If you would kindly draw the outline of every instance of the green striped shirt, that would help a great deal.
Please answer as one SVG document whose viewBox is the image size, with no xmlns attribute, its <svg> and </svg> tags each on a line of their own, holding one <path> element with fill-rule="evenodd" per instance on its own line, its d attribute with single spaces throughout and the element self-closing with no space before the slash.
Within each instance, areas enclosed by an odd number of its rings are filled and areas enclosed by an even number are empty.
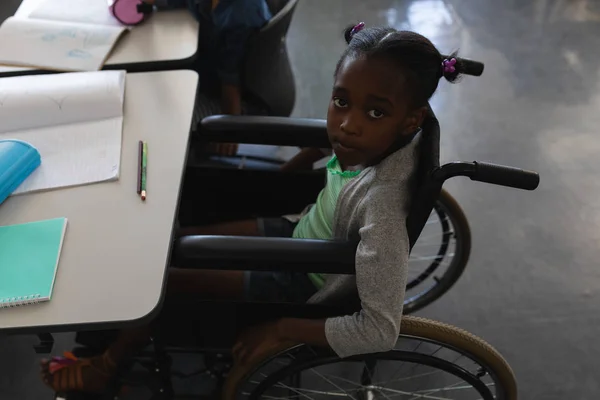
<svg viewBox="0 0 600 400">
<path fill-rule="evenodd" d="M 327 173 L 327 181 L 326 185 L 319 194 L 316 202 L 304 216 L 299 221 L 293 233 L 293 238 L 331 240 L 332 238 L 334 215 L 338 197 L 343 186 L 352 179 L 358 175 L 361 171 L 342 171 L 341 167 L 335 155 L 326 165 Z M 324 283 L 324 277 L 320 274 L 309 274 L 309 277 L 316 286 L 320 288 Z"/>
</svg>

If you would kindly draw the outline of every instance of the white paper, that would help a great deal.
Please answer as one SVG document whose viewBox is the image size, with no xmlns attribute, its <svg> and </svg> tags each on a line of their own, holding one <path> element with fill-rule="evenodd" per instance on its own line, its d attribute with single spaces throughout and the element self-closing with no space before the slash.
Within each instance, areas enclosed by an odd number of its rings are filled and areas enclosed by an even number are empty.
<svg viewBox="0 0 600 400">
<path fill-rule="evenodd" d="M 0 29 L 0 64 L 33 67 L 63 71 L 92 71 L 101 69 L 110 52 L 125 29 L 121 27 L 35 19 L 22 19 L 11 17 L 4 21 Z"/>
<path fill-rule="evenodd" d="M 33 192 L 82 185 L 99 182 L 115 180 L 119 178 L 123 117 L 109 119 L 10 133 L 9 137 L 30 143 L 40 152 L 42 163 L 14 192 L 14 194 Z M 1 138 L 7 134 L 0 134 Z"/>
<path fill-rule="evenodd" d="M 105 0 L 45 0 L 29 14 L 29 18 L 49 20 L 74 22 L 115 26 L 122 26 L 118 20 L 113 16 L 109 10 L 109 1 Z"/>
<path fill-rule="evenodd" d="M 36 75 L 6 78 L 0 79 L 0 133 L 81 122 L 121 116 L 124 97 L 125 74 L 121 71 L 103 71 L 99 72 L 91 72 L 56 74 L 51 76 L 45 75 Z"/>
<path fill-rule="evenodd" d="M 118 179 L 120 171 L 125 71 L 100 71 L 102 72 L 17 77 L 0 79 L 0 87 L 28 87 L 29 95 L 18 98 L 19 102 L 11 103 L 9 108 L 14 115 L 28 115 L 27 120 L 22 120 L 24 128 L 8 131 L 5 124 L 3 107 L 0 107 L 0 139 L 18 139 L 29 143 L 40 151 L 42 163 L 17 189 L 13 194 L 26 193 L 82 185 Z M 84 107 L 76 101 L 70 102 L 65 100 L 62 109 L 57 108 L 54 101 L 40 101 L 46 93 L 55 96 L 59 93 L 66 93 L 69 99 L 69 90 L 73 99 L 82 98 Z M 76 85 L 83 80 L 89 83 L 82 89 Z M 18 120 L 9 118 L 7 122 L 13 124 Z M 54 121 L 50 124 L 43 124 L 42 121 Z M 10 97 L 4 100 L 7 105 L 10 101 Z M 77 118 L 79 111 L 84 118 Z"/>
<path fill-rule="evenodd" d="M 44 0 L 22 0 L 20 5 L 15 13 L 15 16 L 20 17 L 28 17 L 31 12 L 35 10 Z"/>
</svg>

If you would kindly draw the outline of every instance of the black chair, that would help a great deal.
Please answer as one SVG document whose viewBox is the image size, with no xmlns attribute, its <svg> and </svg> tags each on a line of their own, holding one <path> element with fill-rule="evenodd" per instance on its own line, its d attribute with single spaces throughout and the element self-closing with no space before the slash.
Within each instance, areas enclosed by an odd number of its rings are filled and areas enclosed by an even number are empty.
<svg viewBox="0 0 600 400">
<path fill-rule="evenodd" d="M 248 40 L 242 71 L 242 83 L 243 113 L 249 115 L 290 116 L 295 100 L 295 82 L 289 59 L 285 40 L 298 0 L 267 0 L 272 16 L 270 21 Z M 201 86 L 197 98 L 194 113 L 194 127 L 206 116 L 221 114 L 219 100 L 211 93 L 204 93 Z"/>
<path fill-rule="evenodd" d="M 244 93 L 247 98 L 256 100 L 264 105 L 267 115 L 288 117 L 291 113 L 295 102 L 295 84 L 286 44 L 286 37 L 298 0 L 267 0 L 273 17 L 258 33 L 249 39 L 244 65 L 243 76 L 243 83 Z"/>
<path fill-rule="evenodd" d="M 295 100 L 295 84 L 286 45 L 286 37 L 298 0 L 266 0 L 273 16 L 268 23 L 249 38 L 243 63 L 242 78 L 242 115 L 252 115 L 289 116 L 294 106 Z M 226 166 L 234 166 L 238 164 L 239 157 L 212 156 L 206 152 L 198 137 L 198 133 L 193 128 L 191 138 L 190 163 L 195 165 Z M 206 91 L 201 82 L 196 99 L 193 115 L 193 127 L 198 126 L 201 120 L 208 116 L 222 114 L 219 98 L 213 89 Z M 249 156 L 262 165 L 273 165 L 273 160 Z"/>
</svg>

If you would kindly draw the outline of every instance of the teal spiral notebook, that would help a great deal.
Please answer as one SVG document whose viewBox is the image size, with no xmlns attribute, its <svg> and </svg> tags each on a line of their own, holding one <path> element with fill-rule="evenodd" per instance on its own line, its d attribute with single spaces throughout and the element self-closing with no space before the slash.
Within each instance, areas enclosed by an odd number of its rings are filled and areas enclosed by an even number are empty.
<svg viewBox="0 0 600 400">
<path fill-rule="evenodd" d="M 32 304 L 50 300 L 52 293 L 67 223 L 66 217 L 48 220 L 8 226 L 0 226 L 0 309 Z"/>
</svg>

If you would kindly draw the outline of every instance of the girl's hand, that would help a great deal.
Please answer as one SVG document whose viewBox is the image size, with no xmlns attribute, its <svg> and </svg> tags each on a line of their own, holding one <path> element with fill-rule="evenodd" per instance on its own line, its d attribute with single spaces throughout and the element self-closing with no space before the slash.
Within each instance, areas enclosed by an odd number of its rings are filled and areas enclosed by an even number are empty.
<svg viewBox="0 0 600 400">
<path fill-rule="evenodd" d="M 233 356 L 236 363 L 246 364 L 253 360 L 255 357 L 267 354 L 284 345 L 287 341 L 283 339 L 279 333 L 277 322 L 272 322 L 251 327 L 243 331 L 233 348 Z M 289 343 L 290 347 L 294 343 Z"/>
</svg>

